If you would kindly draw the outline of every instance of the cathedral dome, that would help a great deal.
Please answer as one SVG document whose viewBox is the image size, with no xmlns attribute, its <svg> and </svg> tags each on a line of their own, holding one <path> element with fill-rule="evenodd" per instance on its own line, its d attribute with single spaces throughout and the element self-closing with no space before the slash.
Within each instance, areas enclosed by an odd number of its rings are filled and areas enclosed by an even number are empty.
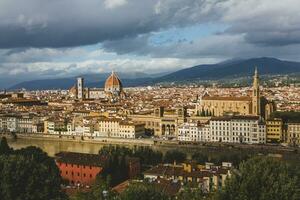
<svg viewBox="0 0 300 200">
<path fill-rule="evenodd" d="M 122 84 L 119 78 L 115 72 L 112 72 L 112 73 L 107 79 L 105 83 L 105 91 L 110 92 L 115 92 L 113 91 L 121 92 L 122 88 Z"/>
<path fill-rule="evenodd" d="M 77 93 L 77 88 L 75 84 L 74 86 L 69 89 L 69 95 L 73 97 L 75 97 Z"/>
</svg>

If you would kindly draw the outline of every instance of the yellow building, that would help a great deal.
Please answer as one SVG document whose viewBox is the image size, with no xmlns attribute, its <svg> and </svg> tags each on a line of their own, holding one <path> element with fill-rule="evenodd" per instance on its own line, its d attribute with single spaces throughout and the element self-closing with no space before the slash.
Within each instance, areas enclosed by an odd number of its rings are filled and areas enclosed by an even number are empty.
<svg viewBox="0 0 300 200">
<path fill-rule="evenodd" d="M 145 134 L 145 125 L 141 123 L 136 123 L 125 121 L 121 122 L 120 122 L 119 126 L 119 130 L 121 137 L 126 138 L 136 138 Z"/>
<path fill-rule="evenodd" d="M 44 133 L 47 134 L 51 134 L 57 132 L 66 131 L 67 127 L 67 125 L 66 120 L 57 118 L 58 119 L 48 119 L 44 121 Z"/>
<path fill-rule="evenodd" d="M 266 120 L 266 132 L 267 142 L 270 143 L 277 142 L 275 143 L 283 142 L 283 121 L 281 119 L 277 118 L 270 120 Z"/>
<path fill-rule="evenodd" d="M 287 143 L 292 146 L 300 146 L 300 123 L 288 123 L 287 126 Z"/>
<path fill-rule="evenodd" d="M 142 123 L 136 123 L 129 121 L 125 121 L 120 119 L 116 119 L 108 118 L 107 119 L 103 119 L 99 120 L 99 133 L 101 133 L 101 135 L 105 135 L 108 137 L 127 138 L 137 138 L 144 135 L 145 133 L 145 125 Z"/>
<path fill-rule="evenodd" d="M 259 78 L 257 69 L 255 69 L 255 73 L 253 77 L 252 96 L 245 96 L 239 97 L 229 96 L 225 97 L 221 96 L 210 96 L 206 94 L 201 98 L 199 103 L 196 107 L 196 113 L 201 116 L 205 115 L 206 116 L 222 116 L 228 113 L 244 115 L 252 115 L 261 116 L 267 119 L 271 113 L 274 109 L 274 106 L 272 102 L 268 102 L 265 98 L 260 95 Z"/>
</svg>

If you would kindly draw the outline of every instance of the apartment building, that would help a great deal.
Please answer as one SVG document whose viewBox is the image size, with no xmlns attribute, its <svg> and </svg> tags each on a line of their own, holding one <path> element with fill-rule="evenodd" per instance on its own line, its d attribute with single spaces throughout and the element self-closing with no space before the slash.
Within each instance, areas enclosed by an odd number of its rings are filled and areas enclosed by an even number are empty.
<svg viewBox="0 0 300 200">
<path fill-rule="evenodd" d="M 287 126 L 287 143 L 292 146 L 300 146 L 300 123 L 288 123 Z"/>
<path fill-rule="evenodd" d="M 20 114 L 15 114 L 11 113 L 13 114 L 4 114 L 0 116 L 0 131 L 3 132 L 9 132 L 28 133 L 32 133 L 33 130 L 34 116 L 29 114 L 24 115 Z"/>
<path fill-rule="evenodd" d="M 215 142 L 223 142 L 238 143 L 257 144 L 266 142 L 266 131 L 265 124 L 260 121 L 258 116 L 232 116 L 230 117 L 220 117 L 212 118 L 209 123 L 210 125 L 210 141 Z"/>
<path fill-rule="evenodd" d="M 178 140 L 183 141 L 221 142 L 236 143 L 259 144 L 266 143 L 266 128 L 265 124 L 260 121 L 258 116 L 226 116 L 222 117 L 214 117 L 209 120 L 208 124 L 203 124 L 201 125 L 193 123 L 186 123 L 179 127 L 179 131 Z"/>
<path fill-rule="evenodd" d="M 138 123 L 120 119 L 114 118 L 107 118 L 100 116 L 76 116 L 71 120 L 64 119 L 60 118 L 54 118 L 45 120 L 44 125 L 45 129 L 44 133 L 51 134 L 56 134 L 70 136 L 98 137 L 105 137 L 128 138 L 136 138 L 141 136 L 145 134 L 145 125 L 142 123 Z"/>
<path fill-rule="evenodd" d="M 275 119 L 271 119 L 266 121 L 266 132 L 267 142 L 272 143 L 278 143 L 283 142 L 284 139 L 283 134 L 283 123 L 282 119 L 276 118 Z"/>
<path fill-rule="evenodd" d="M 120 136 L 123 138 L 136 138 L 141 136 L 145 134 L 145 124 L 141 123 L 137 123 L 126 121 L 122 121 L 121 123 L 120 121 L 119 128 Z"/>
<path fill-rule="evenodd" d="M 107 118 L 109 119 L 103 119 L 99 121 L 99 132 L 100 136 L 107 135 L 107 137 L 129 138 L 136 138 L 145 134 L 145 126 L 143 123 L 139 123 L 117 119 L 113 119 Z"/>
<path fill-rule="evenodd" d="M 18 118 L 18 129 L 20 133 L 32 133 L 33 131 L 33 118 L 32 118 L 29 116 L 26 116 Z"/>
<path fill-rule="evenodd" d="M 209 128 L 208 124 L 189 123 L 185 123 L 178 127 L 178 140 L 181 141 L 187 141 L 202 142 L 206 141 L 210 138 L 207 138 L 209 134 Z"/>
<path fill-rule="evenodd" d="M 44 121 L 44 133 L 49 134 L 58 134 L 63 133 L 67 131 L 67 121 L 65 119 L 59 118 L 52 118 Z"/>
<path fill-rule="evenodd" d="M 231 121 L 232 127 L 232 138 L 233 142 L 238 142 L 252 144 L 261 144 L 266 143 L 266 127 L 265 123 L 259 120 L 259 117 L 255 116 L 239 116 L 241 117 L 236 116 L 238 117 L 233 117 Z"/>
</svg>

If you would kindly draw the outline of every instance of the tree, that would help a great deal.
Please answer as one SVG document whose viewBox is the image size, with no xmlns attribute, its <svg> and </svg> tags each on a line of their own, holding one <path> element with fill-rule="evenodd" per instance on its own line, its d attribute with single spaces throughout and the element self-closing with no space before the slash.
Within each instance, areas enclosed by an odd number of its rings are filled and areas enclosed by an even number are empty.
<svg viewBox="0 0 300 200">
<path fill-rule="evenodd" d="M 210 110 L 208 112 L 208 116 L 212 116 L 212 114 Z"/>
<path fill-rule="evenodd" d="M 14 154 L 21 155 L 30 159 L 32 159 L 38 162 L 46 162 L 50 161 L 56 166 L 54 161 L 53 158 L 49 157 L 46 152 L 45 152 L 41 149 L 37 147 L 33 146 L 27 146 L 29 147 L 19 149 L 14 151 Z"/>
<path fill-rule="evenodd" d="M 128 156 L 137 157 L 139 158 L 142 165 L 156 165 L 159 163 L 161 163 L 162 159 L 163 156 L 161 152 L 157 151 L 155 151 L 149 147 L 139 146 L 134 146 L 133 149 L 117 145 L 116 146 L 110 145 L 109 146 L 105 146 L 101 149 L 99 150 L 99 154 L 101 155 L 110 157 L 114 155 L 123 156 Z"/>
<path fill-rule="evenodd" d="M 129 178 L 129 171 L 128 167 L 126 163 L 126 158 L 131 157 L 135 157 L 139 158 L 142 166 L 156 165 L 162 161 L 162 153 L 157 151 L 152 150 L 150 147 L 138 147 L 136 146 L 132 149 L 122 146 L 117 145 L 113 146 L 114 145 L 105 146 L 99 150 L 99 154 L 108 158 L 108 163 L 101 174 L 105 181 L 109 175 L 110 177 L 110 186 L 114 186 L 124 181 Z"/>
<path fill-rule="evenodd" d="M 200 152 L 197 152 L 192 155 L 192 160 L 196 161 L 198 164 L 205 164 L 203 163 L 208 162 L 208 156 Z"/>
<path fill-rule="evenodd" d="M 146 183 L 131 183 L 126 190 L 120 194 L 119 199 L 120 200 L 162 200 L 166 200 L 170 198 L 165 194 L 166 193 L 161 192 L 158 188 L 153 185 Z"/>
<path fill-rule="evenodd" d="M 209 109 L 205 110 L 205 116 L 209 116 L 208 110 Z"/>
<path fill-rule="evenodd" d="M 205 112 L 203 108 L 202 108 L 201 112 L 201 116 L 205 116 Z"/>
<path fill-rule="evenodd" d="M 128 172 L 128 168 L 126 164 L 126 159 L 127 157 L 132 155 L 132 150 L 128 148 L 119 146 L 106 146 L 108 147 L 103 147 L 99 152 L 100 155 L 105 156 L 108 158 L 107 167 L 106 165 L 103 171 L 102 170 L 101 177 L 105 180 L 109 180 L 109 186 L 114 186 L 126 180 L 129 176 Z"/>
<path fill-rule="evenodd" d="M 234 174 L 226 183 L 225 188 L 221 191 L 217 193 L 216 198 L 218 200 L 241 200 L 239 199 L 248 200 L 293 200 L 300 199 L 300 179 L 299 166 L 297 167 L 289 165 L 273 158 L 263 157 L 256 157 L 250 159 L 247 161 L 240 164 L 240 168 L 239 172 Z"/>
<path fill-rule="evenodd" d="M 61 180 L 60 173 L 53 159 L 40 149 L 35 147 L 29 147 L 14 151 L 8 146 L 6 140 L 2 139 L 0 148 L 2 152 L 7 152 L 9 149 L 9 154 L 0 155 L 0 195 L 2 199 L 9 200 L 22 200 L 36 200 L 51 199 L 55 200 L 66 199 L 66 195 L 61 191 L 62 178 Z"/>
<path fill-rule="evenodd" d="M 272 119 L 277 118 L 281 118 L 285 123 L 290 122 L 300 122 L 300 112 L 290 111 L 283 112 L 277 111 L 276 111 L 272 113 L 270 117 Z"/>
<path fill-rule="evenodd" d="M 35 159 L 20 155 L 10 155 L 8 156 L 0 156 L 0 195 L 2 199 L 9 200 L 35 200 L 54 199 L 52 200 L 65 199 L 66 197 L 60 187 L 61 181 L 62 181 L 58 170 L 53 171 L 50 166 L 37 162 Z"/>
<path fill-rule="evenodd" d="M 202 190 L 199 188 L 191 187 L 190 185 L 188 186 L 183 187 L 183 188 L 179 193 L 177 196 L 177 199 L 180 200 L 200 200 L 207 199 L 204 194 Z"/>
<path fill-rule="evenodd" d="M 12 150 L 9 146 L 7 142 L 7 141 L 6 137 L 2 137 L 0 144 L 0 155 L 6 154 L 4 155 L 11 153 L 12 151 Z"/>
<path fill-rule="evenodd" d="M 157 165 L 157 164 L 162 162 L 162 160 L 163 156 L 161 152 L 157 151 L 155 151 L 149 147 L 139 146 L 135 146 L 133 150 L 133 156 L 136 157 L 140 158 L 141 164 L 144 165 Z"/>
<path fill-rule="evenodd" d="M 176 163 L 181 163 L 185 161 L 187 156 L 186 154 L 180 151 L 176 150 L 170 150 L 168 151 L 167 151 L 164 158 L 164 162 L 169 163 L 178 162 Z"/>
<path fill-rule="evenodd" d="M 104 180 L 101 176 L 97 176 L 96 181 L 93 185 L 90 192 L 80 192 L 71 198 L 71 200 L 107 200 L 116 199 L 116 193 L 112 192 L 110 189 L 109 184 L 106 183 L 108 182 Z"/>
</svg>

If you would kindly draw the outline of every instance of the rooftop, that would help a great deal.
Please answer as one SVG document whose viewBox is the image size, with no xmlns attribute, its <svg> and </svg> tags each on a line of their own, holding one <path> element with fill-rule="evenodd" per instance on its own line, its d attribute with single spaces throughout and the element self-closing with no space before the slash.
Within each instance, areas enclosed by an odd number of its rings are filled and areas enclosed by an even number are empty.
<svg viewBox="0 0 300 200">
<path fill-rule="evenodd" d="M 56 154 L 55 155 L 55 160 L 58 162 L 71 164 L 75 164 L 89 166 L 95 166 L 102 167 L 106 164 L 107 158 L 108 157 L 101 156 L 97 154 L 75 153 L 77 152 L 60 152 Z"/>
<path fill-rule="evenodd" d="M 217 96 L 208 96 L 206 95 L 202 97 L 202 100 L 214 100 L 229 101 L 251 101 L 251 97 L 247 96 L 239 97 L 235 97 L 227 96 L 229 97 Z"/>
</svg>

